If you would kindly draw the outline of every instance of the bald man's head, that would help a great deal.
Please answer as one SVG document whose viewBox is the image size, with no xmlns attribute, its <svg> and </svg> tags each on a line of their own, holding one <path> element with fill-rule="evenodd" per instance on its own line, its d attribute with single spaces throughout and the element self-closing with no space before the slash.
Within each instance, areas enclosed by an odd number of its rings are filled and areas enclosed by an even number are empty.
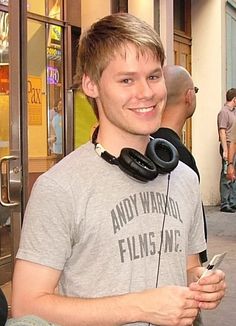
<svg viewBox="0 0 236 326">
<path fill-rule="evenodd" d="M 196 96 L 193 82 L 192 78 L 190 74 L 184 67 L 176 65 L 171 65 L 163 67 L 163 72 L 165 80 L 167 92 L 167 98 L 165 110 L 163 114 L 163 119 L 165 124 L 170 118 L 173 120 L 179 119 L 179 121 L 190 118 L 193 114 L 195 110 L 196 106 Z"/>
<path fill-rule="evenodd" d="M 187 70 L 184 67 L 176 65 L 168 65 L 163 68 L 163 71 L 166 84 L 167 92 L 167 102 L 174 103 L 172 102 L 177 102 L 181 99 L 180 98 L 184 96 L 189 89 L 193 89 L 194 85 L 191 76 Z"/>
</svg>

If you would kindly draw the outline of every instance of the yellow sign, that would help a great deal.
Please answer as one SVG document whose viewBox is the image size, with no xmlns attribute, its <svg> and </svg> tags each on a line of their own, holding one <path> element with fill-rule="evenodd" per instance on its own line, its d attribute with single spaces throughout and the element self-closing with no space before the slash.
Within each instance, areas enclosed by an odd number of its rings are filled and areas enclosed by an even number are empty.
<svg viewBox="0 0 236 326">
<path fill-rule="evenodd" d="M 42 81 L 40 77 L 34 76 L 28 76 L 27 84 L 28 98 L 28 121 L 29 125 L 42 125 Z"/>
</svg>

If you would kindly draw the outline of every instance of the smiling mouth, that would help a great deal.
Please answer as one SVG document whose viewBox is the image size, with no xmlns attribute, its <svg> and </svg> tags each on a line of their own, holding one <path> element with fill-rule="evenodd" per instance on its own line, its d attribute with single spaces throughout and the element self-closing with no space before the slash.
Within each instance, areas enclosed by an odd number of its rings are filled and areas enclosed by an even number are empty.
<svg viewBox="0 0 236 326">
<path fill-rule="evenodd" d="M 136 108 L 135 111 L 138 112 L 142 113 L 151 112 L 154 108 L 154 106 L 152 106 L 148 107 Z"/>
</svg>

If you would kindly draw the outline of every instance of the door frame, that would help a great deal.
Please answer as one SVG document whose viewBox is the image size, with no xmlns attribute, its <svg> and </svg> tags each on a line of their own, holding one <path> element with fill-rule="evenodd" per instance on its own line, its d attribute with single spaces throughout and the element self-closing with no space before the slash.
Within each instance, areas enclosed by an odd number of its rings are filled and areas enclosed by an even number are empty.
<svg viewBox="0 0 236 326">
<path fill-rule="evenodd" d="M 184 20 L 184 30 L 174 29 L 174 63 L 177 65 L 181 65 L 191 73 L 191 47 L 192 43 L 191 30 L 191 0 L 183 0 L 184 5 L 183 8 L 182 16 Z M 189 118 L 185 123 L 182 133 L 182 140 L 184 144 L 192 152 L 192 118 Z M 181 58 L 182 54 L 184 56 Z"/>
<path fill-rule="evenodd" d="M 27 18 L 26 20 L 27 12 L 27 0 L 20 0 L 18 1 L 10 1 L 9 5 L 10 25 L 9 29 L 10 51 L 10 55 L 9 59 L 10 65 L 9 77 L 10 81 L 10 114 L 14 123 L 14 129 L 11 130 L 11 145 L 10 143 L 11 154 L 20 156 L 20 161 L 22 176 L 22 188 L 21 213 L 23 213 L 28 199 L 27 192 L 27 186 L 28 182 L 27 178 L 28 172 L 28 145 L 27 104 Z"/>
<path fill-rule="evenodd" d="M 27 113 L 22 109 L 27 107 L 27 98 L 26 69 L 27 69 L 26 62 L 25 42 L 26 34 L 24 17 L 26 13 L 27 0 L 21 0 L 17 1 L 9 1 L 8 7 L 4 6 L 9 14 L 9 102 L 9 151 L 7 156 L 1 157 L 1 168 L 6 180 L 4 186 L 8 194 L 7 199 L 1 202 L 3 206 L 5 206 L 9 209 L 10 223 L 10 250 L 9 257 L 4 264 L 4 256 L 3 263 L 0 267 L 4 270 L 9 272 L 9 276 L 6 277 L 4 283 L 11 280 L 15 261 L 15 257 L 18 249 L 20 237 L 22 221 L 22 214 L 24 206 L 24 194 L 23 177 L 25 166 L 23 169 L 23 157 L 22 148 L 28 148 L 23 145 L 25 140 L 27 140 L 27 119 L 25 118 Z M 6 164 L 6 171 L 3 165 Z M 10 305 L 10 298 L 7 299 Z"/>
</svg>

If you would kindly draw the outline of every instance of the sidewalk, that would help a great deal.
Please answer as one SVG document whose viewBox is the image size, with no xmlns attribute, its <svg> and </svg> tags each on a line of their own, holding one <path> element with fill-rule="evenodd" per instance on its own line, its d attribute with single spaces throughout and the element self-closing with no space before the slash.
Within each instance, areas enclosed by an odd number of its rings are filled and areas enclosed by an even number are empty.
<svg viewBox="0 0 236 326">
<path fill-rule="evenodd" d="M 227 251 L 227 254 L 220 267 L 226 273 L 226 277 L 228 289 L 227 288 L 226 296 L 217 309 L 213 311 L 203 311 L 202 315 L 204 322 L 204 326 L 232 326 L 236 325 L 236 213 L 221 213 L 219 206 L 207 206 L 205 209 L 207 218 L 208 232 L 208 258 L 210 259 L 213 255 Z"/>
</svg>

